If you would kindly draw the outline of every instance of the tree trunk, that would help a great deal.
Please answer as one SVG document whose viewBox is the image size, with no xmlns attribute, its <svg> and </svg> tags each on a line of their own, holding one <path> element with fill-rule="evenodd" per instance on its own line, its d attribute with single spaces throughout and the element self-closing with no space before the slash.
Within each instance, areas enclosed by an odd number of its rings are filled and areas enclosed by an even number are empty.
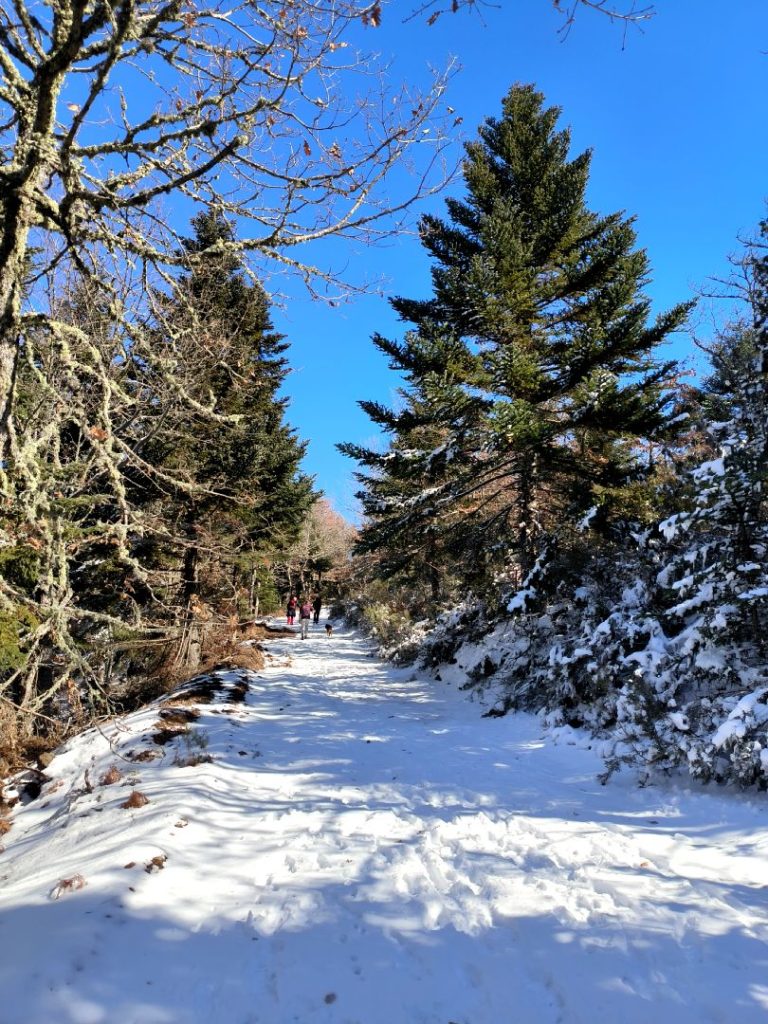
<svg viewBox="0 0 768 1024">
<path fill-rule="evenodd" d="M 521 460 L 522 466 L 519 475 L 519 489 L 518 508 L 519 512 L 518 533 L 518 548 L 522 577 L 525 578 L 532 568 L 535 560 L 537 497 L 536 477 L 537 461 L 535 454 L 529 454 Z"/>
<path fill-rule="evenodd" d="M 188 671 L 194 672 L 200 664 L 202 643 L 200 625 L 195 606 L 195 600 L 199 591 L 199 550 L 197 544 L 191 539 L 185 551 L 182 569 L 182 591 L 181 598 L 184 625 L 182 642 L 177 661 Z M 193 538 L 197 530 L 194 525 L 189 525 L 188 532 Z"/>
<path fill-rule="evenodd" d="M 432 529 L 428 530 L 427 551 L 426 555 L 428 579 L 431 600 L 433 605 L 438 605 L 440 597 L 440 576 L 438 568 L 438 562 L 434 532 Z"/>
<path fill-rule="evenodd" d="M 3 191 L 3 214 L 0 226 L 0 465 L 6 465 L 9 438 L 13 423 L 13 392 L 18 359 L 22 293 L 25 285 L 30 230 L 36 216 L 41 191 L 40 184 L 50 172 L 55 143 L 57 106 L 65 74 L 80 48 L 84 16 L 89 0 L 73 0 L 70 4 L 55 8 L 51 50 L 36 68 L 33 88 L 29 88 L 29 101 L 24 120 L 19 120 L 19 130 L 11 160 L 6 164 Z"/>
</svg>

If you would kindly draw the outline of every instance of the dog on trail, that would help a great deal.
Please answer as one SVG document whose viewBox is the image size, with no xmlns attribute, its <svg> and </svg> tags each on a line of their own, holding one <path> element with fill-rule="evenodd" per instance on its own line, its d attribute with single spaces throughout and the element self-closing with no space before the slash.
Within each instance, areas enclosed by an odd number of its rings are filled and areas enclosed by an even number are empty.
<svg viewBox="0 0 768 1024">
<path fill-rule="evenodd" d="M 333 625 L 327 621 L 325 624 L 325 629 L 326 637 L 329 638 L 333 635 Z"/>
</svg>

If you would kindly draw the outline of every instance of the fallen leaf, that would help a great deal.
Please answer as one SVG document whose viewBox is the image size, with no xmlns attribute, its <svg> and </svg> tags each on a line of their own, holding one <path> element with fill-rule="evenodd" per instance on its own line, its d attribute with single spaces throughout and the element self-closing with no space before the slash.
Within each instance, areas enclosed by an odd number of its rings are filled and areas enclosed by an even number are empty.
<svg viewBox="0 0 768 1024">
<path fill-rule="evenodd" d="M 167 860 L 167 856 L 164 854 L 153 857 L 146 865 L 144 869 L 146 873 L 153 873 L 163 869 Z"/>
<path fill-rule="evenodd" d="M 135 789 L 124 802 L 119 805 L 122 809 L 133 809 L 141 807 L 149 803 L 149 799 L 145 795 Z"/>
<path fill-rule="evenodd" d="M 100 780 L 100 784 L 104 786 L 112 785 L 118 782 L 122 779 L 122 774 L 116 766 L 112 765 L 103 775 Z"/>
<path fill-rule="evenodd" d="M 85 887 L 86 882 L 82 875 L 76 874 L 70 877 L 60 880 L 56 887 L 55 886 L 50 895 L 50 899 L 57 900 L 65 893 L 79 890 Z"/>
</svg>

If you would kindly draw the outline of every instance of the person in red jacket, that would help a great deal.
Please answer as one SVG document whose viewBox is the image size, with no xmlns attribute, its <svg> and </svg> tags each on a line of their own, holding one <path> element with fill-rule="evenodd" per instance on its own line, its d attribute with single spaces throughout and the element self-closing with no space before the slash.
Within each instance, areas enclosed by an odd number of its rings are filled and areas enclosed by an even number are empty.
<svg viewBox="0 0 768 1024">
<path fill-rule="evenodd" d="M 287 621 L 288 625 L 293 625 L 297 610 L 298 601 L 295 595 L 291 594 L 288 601 L 286 611 Z"/>
</svg>

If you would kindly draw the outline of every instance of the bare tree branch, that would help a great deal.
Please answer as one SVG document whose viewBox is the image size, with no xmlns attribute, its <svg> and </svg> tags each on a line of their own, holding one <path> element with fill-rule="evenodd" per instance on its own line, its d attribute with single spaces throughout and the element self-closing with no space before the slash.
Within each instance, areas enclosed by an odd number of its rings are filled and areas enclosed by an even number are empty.
<svg viewBox="0 0 768 1024">
<path fill-rule="evenodd" d="M 634 0 L 548 0 L 552 5 L 564 17 L 562 32 L 566 34 L 574 22 L 580 9 L 588 9 L 607 16 L 610 20 L 620 22 L 626 25 L 637 25 L 652 18 L 656 13 L 655 4 L 641 4 Z M 438 0 L 425 0 L 408 15 L 405 21 L 426 15 L 427 24 L 432 25 L 445 13 L 457 13 L 461 10 L 466 9 L 481 15 L 485 9 L 501 8 L 503 3 L 490 0 L 450 0 L 450 4 Z"/>
</svg>

